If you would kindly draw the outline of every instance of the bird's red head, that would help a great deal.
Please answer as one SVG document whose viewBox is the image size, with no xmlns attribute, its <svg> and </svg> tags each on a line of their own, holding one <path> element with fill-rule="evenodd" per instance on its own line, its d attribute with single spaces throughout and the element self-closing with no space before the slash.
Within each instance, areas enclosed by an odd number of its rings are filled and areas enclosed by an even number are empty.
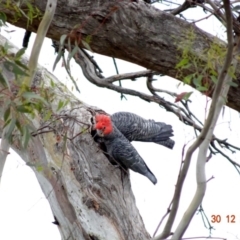
<svg viewBox="0 0 240 240">
<path fill-rule="evenodd" d="M 95 116 L 95 122 L 96 120 L 95 128 L 97 131 L 99 135 L 104 136 L 110 134 L 113 130 L 112 121 L 111 123 L 111 118 L 108 116 L 103 114 L 99 114 Z"/>
</svg>

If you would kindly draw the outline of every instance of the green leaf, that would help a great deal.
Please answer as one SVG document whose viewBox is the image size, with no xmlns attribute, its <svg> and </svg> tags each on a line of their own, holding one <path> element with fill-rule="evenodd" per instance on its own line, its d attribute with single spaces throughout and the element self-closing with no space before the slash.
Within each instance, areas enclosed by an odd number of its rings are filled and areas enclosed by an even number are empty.
<svg viewBox="0 0 240 240">
<path fill-rule="evenodd" d="M 5 61 L 3 64 L 5 68 L 9 71 L 14 73 L 17 78 L 18 75 L 23 76 L 28 76 L 28 74 L 20 68 L 14 63 L 9 61 Z"/>
<path fill-rule="evenodd" d="M 183 98 L 184 100 L 188 100 L 192 94 L 194 92 L 189 92 L 185 93 L 185 94 Z"/>
<path fill-rule="evenodd" d="M 18 105 L 16 108 L 18 112 L 26 113 L 30 113 L 33 111 L 31 111 L 29 106 L 23 105 Z"/>
<path fill-rule="evenodd" d="M 7 54 L 7 50 L 3 47 L 5 46 L 0 46 L 0 51 L 2 52 L 1 55 L 3 56 Z"/>
<path fill-rule="evenodd" d="M 225 104 L 227 104 L 228 100 L 228 98 L 227 97 L 223 97 L 222 95 L 222 98 Z"/>
<path fill-rule="evenodd" d="M 182 59 L 176 66 L 176 68 L 180 68 L 188 64 L 189 62 L 190 61 L 186 58 Z"/>
<path fill-rule="evenodd" d="M 216 78 L 218 75 L 218 74 L 214 69 L 210 69 L 210 74 L 215 76 Z"/>
<path fill-rule="evenodd" d="M 11 45 L 6 41 L 4 45 L 4 48 L 7 53 L 8 51 L 9 50 L 13 48 L 13 46 Z"/>
<path fill-rule="evenodd" d="M 10 90 L 10 86 L 8 80 L 3 76 L 1 72 L 0 73 L 0 83 L 1 83 L 3 87 L 8 87 L 9 91 Z"/>
<path fill-rule="evenodd" d="M 68 98 L 64 103 L 63 107 L 65 107 L 70 101 Z"/>
<path fill-rule="evenodd" d="M 190 84 L 192 79 L 194 75 L 195 74 L 191 74 L 185 77 L 184 78 L 183 82 L 187 84 Z"/>
<path fill-rule="evenodd" d="M 18 60 L 14 60 L 15 63 L 22 68 L 26 70 L 29 70 L 28 66 L 24 64 L 20 61 Z"/>
<path fill-rule="evenodd" d="M 63 52 L 65 41 L 67 37 L 67 35 L 65 34 L 60 37 L 60 42 L 58 54 L 55 60 L 53 66 L 53 70 L 51 71 L 54 71 L 56 67 L 58 62 L 59 62 L 63 55 Z"/>
<path fill-rule="evenodd" d="M 16 125 L 16 119 L 14 118 L 12 118 L 9 125 L 8 129 L 7 130 L 6 137 L 11 143 L 12 137 L 12 133 Z"/>
<path fill-rule="evenodd" d="M 230 78 L 236 79 L 235 70 L 236 69 L 232 66 L 230 66 L 228 70 L 228 74 L 232 77 Z"/>
<path fill-rule="evenodd" d="M 37 171 L 39 172 L 43 171 L 43 166 L 42 165 L 38 165 L 36 168 Z"/>
<path fill-rule="evenodd" d="M 55 86 L 55 84 L 53 80 L 51 78 L 50 84 L 53 89 Z"/>
<path fill-rule="evenodd" d="M 34 163 L 30 162 L 26 162 L 26 165 L 31 167 L 35 167 L 37 165 Z"/>
<path fill-rule="evenodd" d="M 60 39 L 60 46 L 64 46 L 66 38 L 67 38 L 67 35 L 65 34 L 61 36 Z"/>
<path fill-rule="evenodd" d="M 72 29 L 77 29 L 81 27 L 81 24 L 76 24 L 75 27 L 74 25 Z"/>
<path fill-rule="evenodd" d="M 217 77 L 213 75 L 211 75 L 211 80 L 214 81 L 212 82 L 216 84 L 217 82 Z"/>
<path fill-rule="evenodd" d="M 85 48 L 90 51 L 93 52 L 88 42 L 87 42 L 83 40 L 82 39 L 82 43 Z"/>
<path fill-rule="evenodd" d="M 30 134 L 28 126 L 24 126 L 23 129 L 23 136 L 22 140 L 23 148 L 26 149 L 31 136 L 31 134 Z"/>
<path fill-rule="evenodd" d="M 26 49 L 25 48 L 21 48 L 16 54 L 15 57 L 18 59 L 20 59 L 23 54 L 24 54 Z"/>
<path fill-rule="evenodd" d="M 63 107 L 64 103 L 64 101 L 60 100 L 59 99 L 57 110 L 55 111 L 58 111 Z"/>
<path fill-rule="evenodd" d="M 68 44 L 67 42 L 68 48 L 68 52 L 71 52 L 72 50 L 72 46 L 70 38 L 68 38 Z M 77 44 L 76 43 L 76 45 L 77 45 Z"/>
<path fill-rule="evenodd" d="M 198 77 L 193 79 L 193 84 L 197 87 L 202 85 L 202 77 L 204 76 L 200 75 Z"/>
<path fill-rule="evenodd" d="M 4 124 L 3 129 L 8 125 L 9 125 L 9 124 L 11 120 L 11 118 L 9 118 Z"/>
<path fill-rule="evenodd" d="M 90 44 L 92 40 L 92 36 L 90 35 L 88 35 L 85 39 L 85 41 L 89 44 Z"/>
<path fill-rule="evenodd" d="M 7 18 L 6 14 L 2 12 L 0 12 L 0 26 L 4 26 L 2 25 L 8 26 L 6 24 Z"/>
<path fill-rule="evenodd" d="M 10 106 L 9 106 L 4 113 L 4 119 L 5 123 L 9 118 L 10 114 Z"/>
<path fill-rule="evenodd" d="M 45 99 L 40 96 L 39 95 L 32 92 L 24 92 L 22 95 L 23 97 L 29 100 L 33 99 L 37 99 L 44 103 L 45 105 L 49 105 L 48 104 Z"/>
<path fill-rule="evenodd" d="M 29 21 L 30 21 L 29 17 L 27 16 L 23 10 L 19 7 L 18 6 L 18 11 L 20 11 L 23 16 Z"/>
<path fill-rule="evenodd" d="M 57 65 L 57 64 L 60 60 L 63 55 L 62 51 L 59 50 L 58 54 L 54 62 L 52 71 L 54 71 Z"/>
<path fill-rule="evenodd" d="M 19 121 L 20 120 L 16 120 L 16 126 L 20 133 L 23 134 L 23 130 L 22 126 Z"/>
<path fill-rule="evenodd" d="M 232 87 L 238 87 L 238 84 L 235 82 L 231 81 L 231 82 L 226 83 Z"/>
<path fill-rule="evenodd" d="M 65 68 L 67 72 L 75 87 L 78 92 L 80 93 L 80 91 L 75 80 L 72 76 L 70 71 L 71 70 L 67 68 L 67 66 L 65 58 L 63 58 L 63 63 L 64 61 Z"/>
<path fill-rule="evenodd" d="M 203 86 L 199 86 L 196 88 L 197 90 L 202 92 L 203 91 L 207 91 L 208 89 L 208 88 Z"/>
<path fill-rule="evenodd" d="M 51 111 L 47 111 L 47 112 L 44 117 L 43 119 L 44 121 L 48 121 L 51 117 L 52 116 L 52 112 Z"/>
<path fill-rule="evenodd" d="M 67 60 L 67 66 L 70 70 L 70 63 L 71 57 L 72 59 L 74 55 L 78 52 L 79 48 L 78 46 L 75 46 L 73 50 L 70 52 L 69 52 Z"/>
</svg>

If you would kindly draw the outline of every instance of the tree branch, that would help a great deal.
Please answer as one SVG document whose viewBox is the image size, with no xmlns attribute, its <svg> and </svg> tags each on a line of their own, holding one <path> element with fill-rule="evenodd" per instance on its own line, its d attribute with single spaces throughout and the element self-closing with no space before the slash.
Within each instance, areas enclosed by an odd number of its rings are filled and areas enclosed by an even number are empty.
<svg viewBox="0 0 240 240">
<path fill-rule="evenodd" d="M 57 0 L 48 0 L 45 12 L 41 22 L 38 28 L 37 33 L 31 53 L 28 66 L 29 68 L 30 76 L 26 82 L 27 87 L 28 86 L 32 86 L 31 85 L 34 79 L 37 67 L 39 55 L 41 50 L 44 39 L 45 38 L 48 31 L 50 25 L 54 16 L 57 4 Z"/>
<path fill-rule="evenodd" d="M 232 81 L 232 77 L 227 73 L 232 64 L 235 70 L 237 63 L 237 59 L 232 60 L 233 58 L 233 35 L 232 31 L 233 27 L 232 20 L 232 15 L 229 0 L 224 0 L 224 6 L 226 14 L 227 25 L 227 29 L 228 49 L 224 64 L 219 75 L 217 84 L 215 88 L 209 114 L 205 124 L 203 128 L 202 132 L 197 139 L 189 149 L 187 153 L 185 161 L 190 161 L 193 153 L 199 146 L 199 151 L 197 161 L 197 177 L 197 187 L 196 192 L 190 204 L 172 237 L 172 239 L 181 239 L 188 226 L 198 207 L 201 203 L 206 191 L 206 177 L 205 172 L 206 156 L 209 145 L 212 138 L 213 132 L 219 115 L 225 103 L 229 89 L 230 85 L 228 83 Z M 237 54 L 239 49 L 238 48 L 236 52 Z M 238 43 L 239 45 L 239 38 Z"/>
<path fill-rule="evenodd" d="M 54 16 L 53 21 L 49 29 L 47 36 L 55 40 L 59 40 L 61 35 L 72 32 L 73 26 L 83 26 L 77 30 L 77 34 L 82 37 L 79 44 L 84 47 L 81 40 L 90 39 L 89 45 L 94 52 L 121 59 L 135 63 L 147 68 L 175 78 L 179 75 L 176 66 L 183 51 L 179 47 L 179 42 L 184 42 L 186 39 L 186 34 L 181 34 L 190 32 L 195 36 L 191 52 L 195 59 L 202 64 L 207 65 L 207 59 L 203 53 L 207 52 L 209 48 L 213 43 L 223 48 L 227 45 L 222 41 L 201 30 L 192 24 L 146 4 L 141 1 L 138 2 L 125 0 L 113 2 L 105 1 L 101 0 L 101 4 L 97 5 L 90 1 L 82 0 L 75 0 L 79 7 L 77 8 L 68 1 L 58 0 L 58 14 Z M 227 105 L 235 110 L 240 111 L 240 85 L 237 88 L 231 87 L 229 94 Z M 182 82 L 184 78 L 197 70 L 193 65 L 184 70 L 179 78 Z M 21 16 L 18 21 L 12 23 L 18 26 L 25 28 L 28 20 Z M 29 27 L 29 30 L 36 31 L 40 22 L 37 17 Z M 46 0 L 43 1 L 37 0 L 34 3 L 43 13 Z M 14 20 L 14 12 L 8 9 L 2 9 L 7 15 L 9 21 Z M 236 84 L 240 83 L 240 71 L 236 72 L 237 77 Z M 124 28 L 116 27 L 121 25 L 124 20 Z M 113 8 L 118 10 L 109 14 Z M 70 17 L 71 12 L 71 18 L 66 17 L 67 13 Z M 102 24 L 101 19 L 106 21 Z M 4 5 L 7 0 L 3 0 Z"/>
</svg>

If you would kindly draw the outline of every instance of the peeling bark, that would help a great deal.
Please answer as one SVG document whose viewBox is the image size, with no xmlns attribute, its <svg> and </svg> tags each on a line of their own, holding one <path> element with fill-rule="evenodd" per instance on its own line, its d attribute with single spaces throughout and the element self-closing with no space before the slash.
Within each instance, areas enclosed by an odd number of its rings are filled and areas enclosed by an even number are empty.
<svg viewBox="0 0 240 240">
<path fill-rule="evenodd" d="M 81 39 L 91 38 L 89 45 L 94 52 L 113 57 L 119 58 L 142 66 L 154 70 L 182 81 L 184 77 L 196 71 L 192 66 L 182 72 L 180 77 L 175 66 L 179 61 L 181 54 L 179 43 L 184 42 L 189 32 L 195 35 L 191 51 L 192 56 L 201 61 L 201 66 L 206 63 L 206 56 L 204 54 L 213 42 L 217 42 L 225 48 L 225 43 L 189 23 L 170 14 L 161 11 L 142 1 L 117 0 L 113 2 L 104 0 L 94 1 L 81 0 L 67 1 L 59 0 L 57 10 L 54 18 L 47 36 L 58 41 L 62 34 L 69 34 L 75 26 L 79 26 L 77 32 Z M 228 106 L 233 109 L 240 111 L 240 72 L 238 72 L 236 81 L 239 85 L 237 88 L 231 87 L 228 96 Z M 24 17 L 19 18 L 18 21 L 14 21 L 14 12 L 4 8 L 4 11 L 8 17 L 8 21 L 15 25 L 23 28 L 27 28 L 27 19 Z M 33 23 L 29 26 L 29 30 L 36 32 L 41 19 L 34 19 Z M 43 12 L 45 8 L 46 0 L 36 0 L 35 5 Z M 2 4 L 6 1 L 2 1 Z"/>
</svg>

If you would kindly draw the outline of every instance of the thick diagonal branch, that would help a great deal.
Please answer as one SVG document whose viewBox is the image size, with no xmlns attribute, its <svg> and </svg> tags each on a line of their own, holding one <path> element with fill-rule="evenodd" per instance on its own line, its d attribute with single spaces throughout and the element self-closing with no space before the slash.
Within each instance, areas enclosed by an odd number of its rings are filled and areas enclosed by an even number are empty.
<svg viewBox="0 0 240 240">
<path fill-rule="evenodd" d="M 135 63 L 147 68 L 175 78 L 177 77 L 178 71 L 175 66 L 179 62 L 183 49 L 179 48 L 179 43 L 184 42 L 189 32 L 195 36 L 192 47 L 191 54 L 202 65 L 207 65 L 207 56 L 203 54 L 210 48 L 213 43 L 220 46 L 227 47 L 225 43 L 185 21 L 165 12 L 163 12 L 141 1 L 130 1 L 126 0 L 118 1 L 112 1 L 100 0 L 96 5 L 94 1 L 80 0 L 70 1 L 58 0 L 57 14 L 54 18 L 49 30 L 47 36 L 58 41 L 61 35 L 70 33 L 74 26 L 80 26 L 77 31 L 82 40 L 90 39 L 89 45 L 94 52 Z M 229 92 L 227 105 L 232 108 L 240 112 L 240 85 L 237 88 L 231 87 Z M 184 77 L 197 71 L 193 65 L 181 73 L 180 81 L 183 81 Z M 11 22 L 15 25 L 26 28 L 28 20 L 22 17 L 16 22 Z M 43 12 L 47 0 L 37 0 L 33 3 Z M 8 9 L 0 9 L 6 13 L 9 21 L 14 20 L 14 12 Z M 28 30 L 36 31 L 41 19 L 36 18 Z M 237 78 L 235 83 L 240 84 L 240 70 L 238 70 L 236 74 Z M 80 40 L 80 47 L 85 47 Z M 1 3 L 6 3 L 6 0 Z"/>
</svg>

